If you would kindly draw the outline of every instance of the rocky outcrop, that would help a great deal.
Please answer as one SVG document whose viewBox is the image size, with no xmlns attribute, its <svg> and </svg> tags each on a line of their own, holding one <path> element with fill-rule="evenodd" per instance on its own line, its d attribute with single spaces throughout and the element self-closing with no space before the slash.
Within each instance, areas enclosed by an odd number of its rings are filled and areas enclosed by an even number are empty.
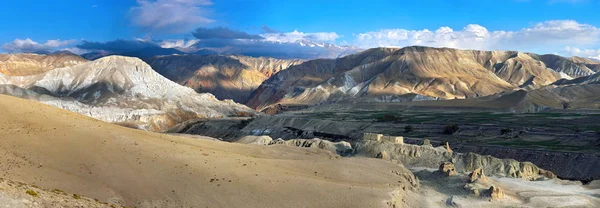
<svg viewBox="0 0 600 208">
<path fill-rule="evenodd" d="M 109 56 L 94 61 L 81 64 L 75 66 L 56 69 L 40 74 L 29 76 L 10 76 L 0 75 L 0 93 L 34 100 L 99 119 L 108 122 L 154 131 L 164 131 L 176 124 L 189 119 L 234 116 L 241 114 L 252 115 L 254 111 L 244 106 L 231 101 L 220 101 L 210 94 L 198 94 L 193 90 L 170 81 L 157 73 L 140 59 L 116 56 Z"/>
<path fill-rule="evenodd" d="M 377 48 L 332 60 L 314 60 L 292 67 L 275 75 L 267 80 L 256 89 L 247 105 L 257 109 L 263 109 L 274 104 L 303 104 L 310 105 L 348 100 L 367 102 L 378 102 L 387 101 L 389 96 L 414 95 L 431 98 L 450 99 L 486 96 L 529 86 L 548 85 L 560 79 L 568 79 L 591 75 L 595 72 L 583 63 L 576 63 L 566 58 L 542 56 L 514 51 L 481 51 L 413 46 L 400 49 L 394 48 Z"/>
<path fill-rule="evenodd" d="M 379 153 L 374 157 L 377 158 L 385 160 L 389 160 L 390 158 L 389 153 L 385 152 L 387 151 L 383 151 Z"/>
<path fill-rule="evenodd" d="M 469 175 L 470 180 L 469 181 L 470 183 L 479 182 L 487 182 L 488 179 L 484 173 L 482 168 L 478 168 L 472 171 Z"/>
<path fill-rule="evenodd" d="M 474 172 L 472 178 L 476 180 L 485 177 L 484 172 L 494 176 L 521 178 L 528 180 L 535 180 L 545 178 L 547 174 L 541 174 L 541 169 L 529 162 L 521 162 L 511 159 L 503 159 L 471 153 L 464 154 L 462 153 L 451 153 L 447 151 L 445 147 L 435 147 L 405 144 L 399 144 L 388 142 L 378 142 L 366 140 L 357 142 L 355 146 L 355 154 L 374 157 L 380 152 L 385 151 L 389 153 L 391 159 L 399 160 L 407 166 L 412 167 L 442 168 L 439 164 L 444 165 L 445 162 L 452 161 L 457 173 L 465 173 Z"/>
<path fill-rule="evenodd" d="M 499 187 L 495 186 L 491 186 L 488 190 L 489 197 L 491 197 L 493 199 L 503 199 L 505 196 L 504 191 Z"/>
<path fill-rule="evenodd" d="M 87 60 L 77 55 L 70 53 L 60 53 L 44 55 L 32 54 L 26 53 L 28 54 L 0 54 L 0 73 L 9 76 L 25 76 L 38 74 L 46 72 L 56 68 L 68 67 L 87 62 Z"/>
<path fill-rule="evenodd" d="M 243 124 L 239 121 L 231 121 L 213 120 L 187 126 L 177 132 L 184 133 L 206 135 L 231 141 L 246 135 L 268 135 L 274 138 L 292 139 L 299 138 L 325 138 L 332 141 L 349 141 L 353 143 L 361 139 L 364 132 L 394 132 L 399 133 L 403 132 L 405 124 L 382 123 L 365 121 L 355 121 L 348 119 L 311 118 L 307 116 L 293 115 L 283 115 L 273 116 L 261 116 Z M 562 179 L 588 181 L 600 179 L 600 157 L 595 153 L 582 153 L 533 149 L 524 147 L 507 147 L 454 142 L 450 145 L 454 153 L 465 153 L 472 152 L 481 155 L 490 155 L 496 158 L 504 159 L 509 158 L 519 161 L 529 161 L 541 168 L 552 172 Z M 549 135 L 561 141 L 561 145 L 576 145 L 583 140 L 583 145 L 590 146 L 596 145 L 596 133 L 582 134 L 573 134 L 557 128 L 527 128 L 527 137 L 535 137 Z M 418 131 L 425 129 L 432 132 L 438 132 L 439 136 L 431 135 L 429 143 L 437 147 L 442 147 L 442 151 L 445 152 L 443 138 L 447 135 L 442 135 L 441 131 L 447 123 L 438 124 L 413 124 Z M 483 130 L 486 136 L 498 135 L 502 126 L 476 125 L 470 125 L 465 124 L 460 126 L 465 131 L 469 129 L 479 132 Z M 404 137 L 404 143 L 423 145 L 425 140 L 411 137 Z M 450 161 L 445 159 L 440 159 L 438 163 L 432 163 L 429 167 L 437 169 L 441 162 Z M 378 153 L 374 151 L 372 156 Z M 583 163 L 577 161 L 588 161 Z"/>
<path fill-rule="evenodd" d="M 246 144 L 269 145 L 283 145 L 300 147 L 305 148 L 313 148 L 325 150 L 342 156 L 346 156 L 351 155 L 353 151 L 351 143 L 346 142 L 333 142 L 316 138 L 310 139 L 296 139 L 284 140 L 280 138 L 274 140 L 268 136 L 245 136 L 234 142 L 238 143 Z M 382 156 L 378 158 L 385 159 L 390 157 Z"/>
<path fill-rule="evenodd" d="M 455 169 L 454 164 L 451 162 L 443 162 L 440 166 L 438 170 L 438 171 L 442 173 L 446 176 L 452 176 L 457 175 L 457 173 Z"/>
<path fill-rule="evenodd" d="M 295 139 L 287 140 L 277 139 L 270 143 L 270 145 L 276 144 L 293 146 L 309 148 L 316 148 L 326 150 L 338 154 L 342 156 L 346 156 L 352 154 L 353 151 L 352 146 L 350 143 L 342 141 L 340 142 L 333 142 L 316 138 L 311 139 Z"/>
<path fill-rule="evenodd" d="M 452 153 L 453 152 L 451 148 L 450 147 L 448 142 L 445 143 L 445 148 L 447 152 Z"/>
<path fill-rule="evenodd" d="M 295 65 L 301 64 L 304 61 L 297 59 L 279 59 L 263 57 L 253 58 L 255 57 L 228 55 L 172 55 L 168 56 L 158 56 L 146 59 L 147 63 L 160 74 L 175 82 L 193 89 L 200 93 L 210 93 L 219 99 L 233 99 L 234 101 L 243 103 L 247 101 L 252 91 L 256 89 L 262 82 L 270 77 L 274 74 Z"/>
<path fill-rule="evenodd" d="M 272 144 L 270 143 L 274 140 L 271 137 L 267 136 L 246 136 L 241 138 L 237 141 L 236 141 L 237 143 L 248 144 L 267 145 Z"/>
</svg>

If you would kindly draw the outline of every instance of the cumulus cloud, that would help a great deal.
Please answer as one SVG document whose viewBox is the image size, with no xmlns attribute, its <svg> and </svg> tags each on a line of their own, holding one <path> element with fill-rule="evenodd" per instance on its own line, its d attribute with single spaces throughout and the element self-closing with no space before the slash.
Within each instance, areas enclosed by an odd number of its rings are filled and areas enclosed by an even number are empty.
<svg viewBox="0 0 600 208">
<path fill-rule="evenodd" d="M 217 27 L 215 28 L 198 28 L 190 33 L 196 39 L 187 39 L 153 40 L 149 38 L 141 39 L 137 38 L 133 40 L 117 40 L 105 42 L 96 42 L 84 41 L 76 47 L 87 51 L 100 51 L 110 54 L 117 54 L 141 57 L 148 57 L 156 55 L 166 55 L 186 53 L 197 54 L 238 54 L 252 56 L 265 56 L 279 58 L 298 58 L 303 59 L 326 58 L 333 58 L 359 50 L 352 47 L 341 47 L 323 42 L 334 41 L 340 36 L 335 33 L 329 32 L 307 33 L 296 31 L 284 33 L 276 33 L 250 34 L 246 32 L 232 29 L 225 27 Z"/>
<path fill-rule="evenodd" d="M 347 48 L 337 47 L 313 47 L 303 44 L 291 43 L 273 42 L 261 40 L 241 39 L 207 39 L 205 40 L 201 40 L 193 46 L 196 48 L 201 49 L 207 49 L 216 51 L 222 54 L 238 54 L 250 56 L 262 56 L 278 58 L 297 58 L 304 59 L 327 58 L 334 58 L 347 52 Z"/>
<path fill-rule="evenodd" d="M 141 28 L 155 32 L 175 33 L 186 32 L 197 26 L 211 23 L 215 21 L 207 17 L 208 12 L 205 8 L 213 3 L 209 0 L 137 0 L 137 5 L 130 10 L 133 23 Z"/>
<path fill-rule="evenodd" d="M 468 49 L 494 50 L 499 49 L 527 50 L 544 49 L 550 46 L 563 45 L 581 46 L 585 45 L 598 44 L 600 41 L 600 29 L 591 25 L 582 24 L 572 20 L 555 20 L 538 23 L 526 28 L 514 31 L 490 31 L 481 25 L 473 24 L 468 25 L 460 30 L 454 30 L 449 27 L 442 27 L 434 31 L 426 29 L 420 30 L 394 29 L 386 29 L 358 34 L 354 42 L 358 46 L 363 48 L 382 47 L 401 47 L 413 45 L 420 45 L 438 47 L 448 47 Z"/>
<path fill-rule="evenodd" d="M 192 35 L 198 39 L 263 39 L 261 36 L 257 35 L 252 35 L 245 32 L 236 30 L 230 29 L 226 27 L 216 27 L 214 28 L 198 28 L 192 32 Z"/>
<path fill-rule="evenodd" d="M 265 26 L 262 29 L 267 33 L 255 35 L 244 32 L 223 27 L 219 27 L 210 29 L 204 28 L 199 28 L 192 32 L 192 35 L 198 39 L 197 42 L 190 46 L 191 50 L 183 49 L 179 49 L 186 51 L 205 49 L 216 51 L 225 54 L 239 54 L 253 56 L 267 56 L 279 58 L 299 58 L 303 59 L 322 58 L 332 58 L 346 53 L 346 48 L 340 47 L 325 43 L 334 41 L 340 36 L 333 32 L 327 32 L 307 33 L 296 31 L 283 33 L 277 32 Z M 178 46 L 184 44 L 184 42 L 179 42 Z M 171 41 L 170 43 L 163 46 L 173 45 Z"/>
<path fill-rule="evenodd" d="M 105 42 L 96 42 L 84 41 L 80 44 L 76 46 L 77 48 L 91 52 L 94 52 L 104 54 L 113 54 L 136 57 L 143 58 L 160 55 L 184 54 L 183 52 L 177 49 L 173 48 L 162 48 L 159 44 L 152 40 L 142 39 L 135 39 L 133 40 L 117 40 Z"/>
<path fill-rule="evenodd" d="M 574 47 L 567 46 L 563 48 L 563 50 L 559 53 L 568 56 L 577 56 L 581 57 L 590 58 L 598 60 L 600 60 L 600 49 L 582 49 Z"/>
<path fill-rule="evenodd" d="M 34 52 L 51 51 L 59 49 L 59 48 L 67 46 L 77 42 L 77 40 L 63 40 L 65 41 L 57 40 L 48 40 L 44 43 L 39 43 L 28 38 L 26 39 L 16 39 L 12 42 L 6 43 L 2 46 L 2 49 L 10 53 L 19 53 Z"/>
<path fill-rule="evenodd" d="M 279 33 L 267 33 L 259 35 L 267 41 L 273 42 L 288 43 L 292 43 L 304 40 L 307 40 L 321 42 L 332 42 L 341 37 L 337 33 L 333 32 L 328 32 L 306 33 L 295 30 L 293 32 Z"/>
<path fill-rule="evenodd" d="M 91 52 L 88 50 L 81 49 L 77 47 L 68 47 L 70 48 L 65 48 L 61 50 L 69 51 L 75 54 L 80 55 Z"/>
</svg>

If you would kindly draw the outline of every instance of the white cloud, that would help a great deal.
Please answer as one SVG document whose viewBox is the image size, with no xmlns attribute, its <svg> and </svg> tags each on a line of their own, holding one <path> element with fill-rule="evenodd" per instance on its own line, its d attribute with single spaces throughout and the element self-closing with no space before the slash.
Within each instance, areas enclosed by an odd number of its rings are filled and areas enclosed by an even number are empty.
<svg viewBox="0 0 600 208">
<path fill-rule="evenodd" d="M 566 46 L 560 53 L 566 56 L 576 56 L 595 59 L 600 60 L 600 49 L 581 49 L 579 48 Z"/>
<path fill-rule="evenodd" d="M 137 0 L 137 6 L 131 8 L 132 22 L 139 27 L 155 32 L 160 32 L 175 33 L 186 32 L 197 26 L 213 22 L 215 21 L 206 17 L 208 13 L 205 8 L 213 3 L 209 0 Z"/>
<path fill-rule="evenodd" d="M 181 39 L 179 40 L 168 40 L 160 42 L 159 45 L 163 48 L 188 48 L 190 47 L 199 41 L 198 39 L 183 40 Z"/>
<path fill-rule="evenodd" d="M 2 49 L 10 53 L 34 52 L 45 51 L 51 51 L 59 49 L 59 48 L 67 46 L 77 42 L 77 40 L 63 40 L 65 41 L 57 40 L 49 40 L 44 43 L 39 43 L 28 38 L 26 39 L 15 39 L 14 41 L 7 43 L 2 46 Z"/>
<path fill-rule="evenodd" d="M 274 42 L 287 43 L 292 43 L 304 40 L 307 40 L 321 42 L 332 42 L 341 37 L 337 33 L 333 32 L 326 32 L 308 33 L 300 32 L 296 30 L 292 32 L 282 33 L 271 33 L 261 34 L 260 36 L 264 38 L 264 41 Z"/>
<path fill-rule="evenodd" d="M 80 55 L 83 54 L 91 52 L 89 50 L 81 49 L 77 47 L 70 47 L 68 48 L 61 49 L 64 50 L 69 51 L 76 54 Z"/>
<path fill-rule="evenodd" d="M 561 47 L 565 45 L 578 46 L 600 44 L 600 29 L 591 25 L 582 24 L 572 20 L 554 20 L 535 24 L 529 27 L 514 31 L 490 31 L 481 25 L 473 24 L 468 25 L 460 30 L 456 31 L 449 27 L 442 27 L 434 31 L 426 29 L 420 30 L 394 29 L 386 29 L 358 34 L 353 44 L 363 48 L 382 47 L 401 47 L 413 45 L 420 45 L 438 47 L 448 47 L 468 49 L 493 50 L 501 49 L 524 50 L 546 50 L 550 47 L 556 46 Z"/>
</svg>

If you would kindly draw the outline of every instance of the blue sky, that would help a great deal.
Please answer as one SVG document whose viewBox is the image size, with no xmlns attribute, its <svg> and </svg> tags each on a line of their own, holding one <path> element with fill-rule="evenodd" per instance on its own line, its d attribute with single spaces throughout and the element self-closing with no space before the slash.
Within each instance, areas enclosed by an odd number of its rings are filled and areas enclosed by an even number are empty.
<svg viewBox="0 0 600 208">
<path fill-rule="evenodd" d="M 103 42 L 118 39 L 148 38 L 158 40 L 195 39 L 190 33 L 194 28 L 223 26 L 252 34 L 265 34 L 264 25 L 286 37 L 296 30 L 295 37 L 284 41 L 295 41 L 299 38 L 317 37 L 315 41 L 357 46 L 363 48 L 382 46 L 392 46 L 399 47 L 413 44 L 478 49 L 511 49 L 545 53 L 559 53 L 567 55 L 600 56 L 600 20 L 596 13 L 600 7 L 600 0 L 481 0 L 477 1 L 457 0 L 402 1 L 398 0 L 344 0 L 211 0 L 59 0 L 53 1 L 41 0 L 11 1 L 5 0 L 0 8 L 0 23 L 1 27 L 0 44 L 4 52 L 18 52 L 24 43 L 41 44 L 43 49 L 55 49 L 73 47 L 83 40 Z M 483 35 L 474 41 L 473 34 Z M 14 42 L 28 39 L 32 41 Z"/>
</svg>

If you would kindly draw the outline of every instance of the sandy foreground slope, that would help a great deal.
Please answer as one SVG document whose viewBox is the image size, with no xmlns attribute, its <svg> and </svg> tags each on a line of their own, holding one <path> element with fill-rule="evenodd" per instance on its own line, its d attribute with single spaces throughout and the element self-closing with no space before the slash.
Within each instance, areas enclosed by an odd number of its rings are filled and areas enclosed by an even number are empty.
<svg viewBox="0 0 600 208">
<path fill-rule="evenodd" d="M 414 194 L 410 190 L 418 186 L 413 174 L 400 165 L 376 159 L 358 158 L 340 158 L 330 153 L 320 150 L 275 145 L 271 146 L 246 145 L 180 137 L 136 130 L 106 123 L 60 109 L 18 98 L 0 95 L 0 177 L 16 181 L 21 181 L 51 190 L 56 189 L 126 206 L 151 207 L 354 207 L 410 206 L 411 200 L 405 196 Z"/>
</svg>

